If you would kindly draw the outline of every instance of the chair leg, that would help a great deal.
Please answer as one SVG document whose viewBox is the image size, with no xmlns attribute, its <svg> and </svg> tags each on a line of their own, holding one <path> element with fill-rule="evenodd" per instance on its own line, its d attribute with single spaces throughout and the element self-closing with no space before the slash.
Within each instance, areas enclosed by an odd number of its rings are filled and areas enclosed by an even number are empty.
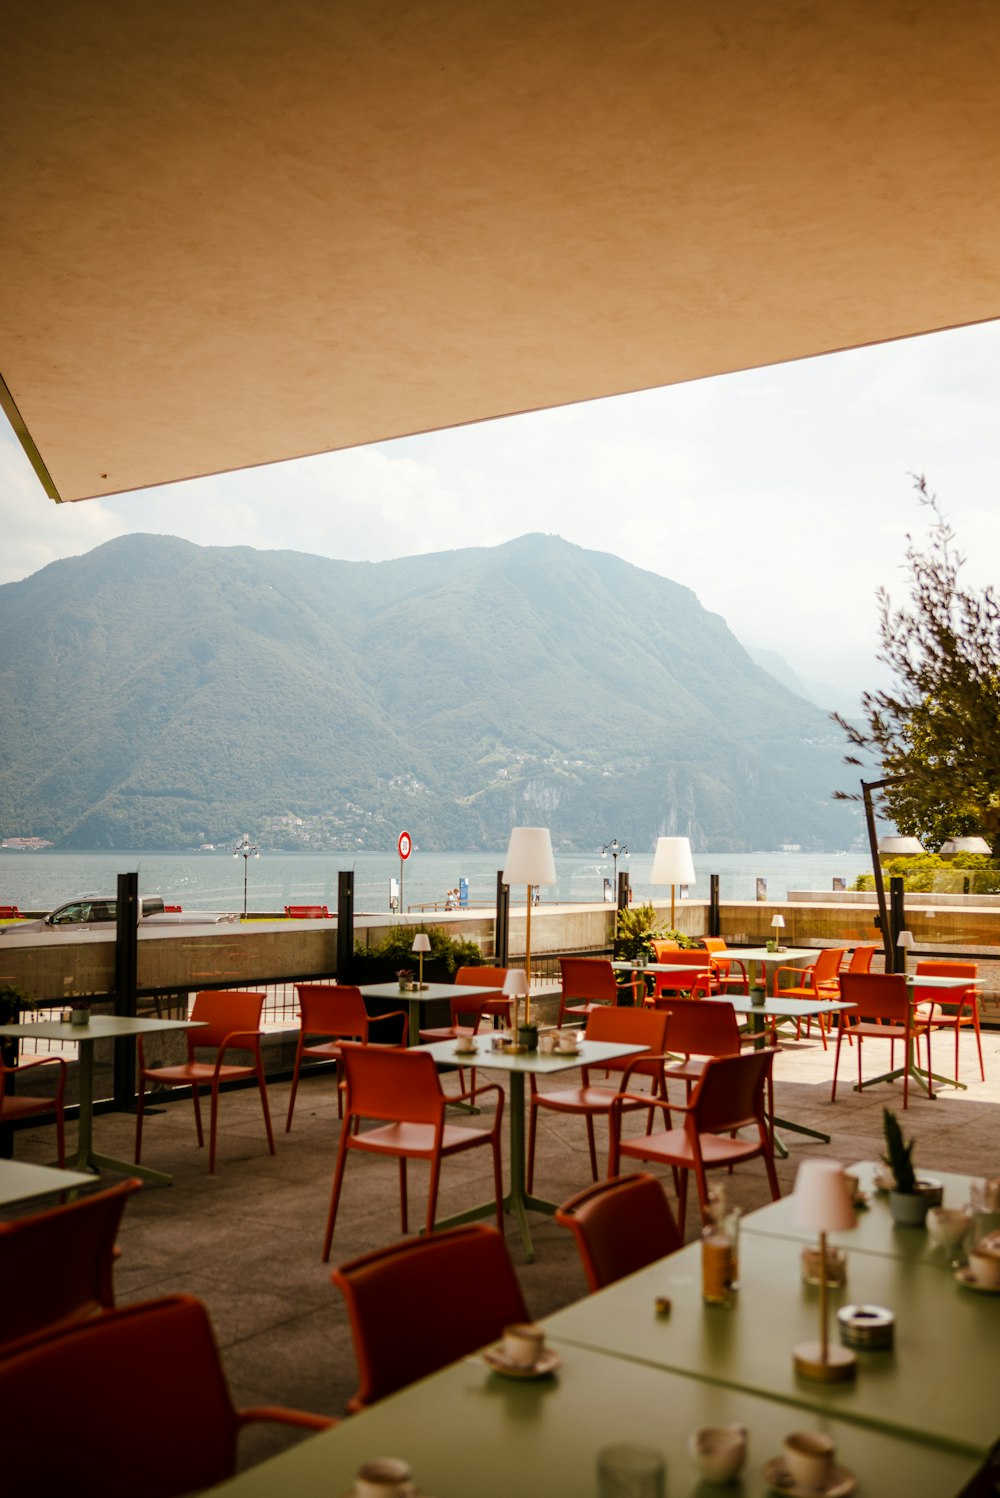
<svg viewBox="0 0 1000 1498">
<path fill-rule="evenodd" d="M 685 1231 L 689 1172 L 686 1168 L 675 1171 L 677 1183 L 678 1214 L 677 1221 L 679 1235 L 683 1241 Z"/>
<path fill-rule="evenodd" d="M 401 1228 L 404 1235 L 408 1232 L 408 1203 L 406 1158 L 400 1155 L 399 1161 L 400 1196 L 401 1210 Z"/>
<path fill-rule="evenodd" d="M 536 1095 L 532 1094 L 530 1100 L 529 1117 L 528 1152 L 527 1160 L 526 1185 L 529 1194 L 533 1191 L 536 1139 L 537 1116 L 538 1106 Z"/>
<path fill-rule="evenodd" d="M 835 1102 L 836 1096 L 836 1090 L 841 1042 L 842 1038 L 842 1031 L 838 1028 L 838 1036 L 835 1050 L 834 1067 L 831 1096 L 831 1103 Z M 769 1099 L 769 1103 L 772 1119 L 773 1117 L 773 1093 Z"/>
<path fill-rule="evenodd" d="M 504 1220 L 504 1198 L 503 1194 L 499 1135 L 495 1133 L 492 1144 L 494 1183 L 496 1196 L 497 1216 L 497 1225 L 499 1233 L 503 1236 L 505 1227 Z"/>
<path fill-rule="evenodd" d="M 975 1035 L 982 1081 L 985 1081 L 985 1074 L 981 1041 L 979 1014 L 977 1005 L 973 1012 L 973 1024 Z"/>
<path fill-rule="evenodd" d="M 322 1261 L 325 1263 L 329 1261 L 334 1229 L 343 1179 L 350 1134 L 350 1130 L 342 1130 L 339 1144 L 327 1223 L 323 1246 Z"/>
<path fill-rule="evenodd" d="M 145 1078 L 140 1072 L 136 1108 L 136 1133 L 134 1157 L 134 1163 L 141 1164 L 141 1154 L 144 1114 Z"/>
<path fill-rule="evenodd" d="M 303 1045 L 303 1039 L 300 1033 L 294 1065 L 292 1082 L 290 1091 L 288 1111 L 286 1121 L 286 1132 L 290 1131 L 298 1087 Z"/>
<path fill-rule="evenodd" d="M 65 1122 L 63 1108 L 61 1102 L 56 1111 L 57 1157 L 59 1168 L 65 1168 Z"/>
<path fill-rule="evenodd" d="M 588 1139 L 589 1150 L 592 1170 L 592 1180 L 596 1183 L 598 1179 L 597 1168 L 596 1146 L 593 1119 L 592 1115 L 588 1113 L 585 1117 Z"/>
<path fill-rule="evenodd" d="M 215 1173 L 217 1130 L 218 1104 L 219 1096 L 217 1081 L 211 1086 L 210 1112 L 209 1174 Z"/>
<path fill-rule="evenodd" d="M 276 1153 L 270 1114 L 266 1082 L 261 1055 L 257 1053 L 256 1071 L 259 1088 L 266 1133 L 269 1145 L 269 1151 L 272 1156 Z"/>
<path fill-rule="evenodd" d="M 195 1116 L 198 1148 L 204 1147 L 204 1139 L 200 1107 L 199 1089 L 196 1083 L 192 1083 L 192 1096 Z"/>
<path fill-rule="evenodd" d="M 437 1200 L 438 1196 L 442 1154 L 438 1153 L 432 1158 L 431 1165 L 428 1198 L 426 1229 L 428 1235 L 433 1234 Z M 405 1159 L 400 1161 L 405 1167 Z"/>
</svg>

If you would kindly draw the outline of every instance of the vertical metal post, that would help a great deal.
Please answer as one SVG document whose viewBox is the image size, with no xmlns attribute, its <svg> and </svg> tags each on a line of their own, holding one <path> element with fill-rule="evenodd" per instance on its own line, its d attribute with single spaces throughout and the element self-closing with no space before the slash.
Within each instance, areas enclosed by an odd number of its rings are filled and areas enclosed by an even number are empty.
<svg viewBox="0 0 1000 1498">
<path fill-rule="evenodd" d="M 349 982 L 353 972 L 354 928 L 354 877 L 353 870 L 340 870 L 338 874 L 337 975 L 338 981 L 342 983 Z"/>
<path fill-rule="evenodd" d="M 873 801 L 871 791 L 889 782 L 868 783 L 861 781 L 862 791 L 878 907 L 878 916 L 876 922 L 881 932 L 884 952 L 884 972 L 892 974 L 895 970 L 895 947 L 887 905 L 883 875 L 879 859 L 878 842 Z"/>
<path fill-rule="evenodd" d="M 713 938 L 721 937 L 720 876 L 713 873 L 710 877 L 710 891 L 708 917 L 708 935 Z"/>
<path fill-rule="evenodd" d="M 889 923 L 893 956 L 893 967 L 886 970 L 894 972 L 902 970 L 897 945 L 898 938 L 906 923 L 905 908 L 904 879 L 900 876 L 891 876 L 890 881 L 890 919 Z"/>
<path fill-rule="evenodd" d="M 116 937 L 114 987 L 115 1014 L 134 1017 L 137 1011 L 137 967 L 139 904 L 137 872 L 117 875 Z M 134 1039 L 122 1037 L 115 1041 L 113 1087 L 116 1108 L 123 1110 L 133 1108 L 136 1089 L 136 1053 Z"/>
<path fill-rule="evenodd" d="M 503 882 L 503 870 L 497 872 L 496 899 L 496 914 L 494 938 L 495 966 L 505 967 L 508 965 L 509 945 L 509 927 L 510 893 L 509 885 Z"/>
<path fill-rule="evenodd" d="M 630 883 L 628 871 L 624 870 L 618 874 L 617 883 L 617 897 L 614 930 L 614 940 L 617 945 L 618 925 L 618 914 L 628 908 L 630 897 Z M 617 946 L 615 946 L 615 955 L 617 955 Z"/>
</svg>

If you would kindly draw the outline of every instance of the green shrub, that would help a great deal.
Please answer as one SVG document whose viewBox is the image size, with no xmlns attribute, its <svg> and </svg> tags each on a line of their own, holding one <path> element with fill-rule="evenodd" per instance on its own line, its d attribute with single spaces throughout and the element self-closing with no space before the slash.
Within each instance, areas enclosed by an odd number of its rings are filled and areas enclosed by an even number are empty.
<svg viewBox="0 0 1000 1498">
<path fill-rule="evenodd" d="M 469 965 L 483 965 L 483 954 L 478 944 L 472 941 L 455 939 L 441 926 L 393 926 L 376 946 L 367 946 L 356 940 L 353 954 L 359 960 L 392 960 L 401 968 L 416 970 L 419 964 L 419 955 L 412 952 L 413 938 L 419 932 L 425 932 L 430 939 L 431 951 L 424 954 L 425 964 L 437 960 L 444 962 L 450 975 L 454 974 L 458 967 Z"/>
</svg>

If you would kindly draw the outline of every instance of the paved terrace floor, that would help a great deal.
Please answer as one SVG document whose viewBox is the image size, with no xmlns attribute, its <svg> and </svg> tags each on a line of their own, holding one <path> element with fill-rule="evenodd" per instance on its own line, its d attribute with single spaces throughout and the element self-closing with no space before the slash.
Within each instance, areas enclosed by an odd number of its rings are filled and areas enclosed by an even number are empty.
<svg viewBox="0 0 1000 1498">
<path fill-rule="evenodd" d="M 320 1256 L 339 1126 L 330 1074 L 307 1079 L 300 1087 L 292 1133 L 283 1132 L 289 1086 L 278 1082 L 270 1088 L 278 1154 L 268 1155 L 256 1091 L 232 1092 L 222 1100 L 218 1173 L 208 1177 L 206 1153 L 196 1148 L 190 1100 L 178 1099 L 147 1121 L 144 1160 L 175 1174 L 172 1188 L 145 1188 L 130 1200 L 123 1223 L 115 1285 L 120 1303 L 184 1290 L 208 1304 L 237 1404 L 281 1403 L 341 1416 L 357 1381 L 345 1311 Z M 777 1112 L 832 1134 L 829 1147 L 788 1133 L 789 1158 L 777 1164 L 783 1194 L 791 1189 L 799 1162 L 814 1155 L 832 1155 L 845 1163 L 876 1158 L 881 1151 L 881 1106 L 901 1107 L 901 1084 L 879 1086 L 859 1095 L 850 1089 L 855 1056 L 845 1045 L 838 1102 L 830 1104 L 833 1052 L 824 1052 L 814 1030 L 812 1038 L 785 1042 L 776 1064 Z M 914 1157 L 921 1168 L 1000 1174 L 1000 1032 L 984 1034 L 987 1082 L 980 1083 L 971 1036 L 963 1036 L 960 1074 L 969 1090 L 944 1089 L 933 1102 L 914 1088 L 903 1127 L 918 1140 Z M 399 1237 L 396 1164 L 357 1156 L 350 1159 L 333 1249 L 336 1262 Z M 508 1241 L 532 1314 L 543 1316 L 583 1295 L 586 1287 L 570 1237 L 549 1218 L 532 1216 L 536 1261 L 525 1264 L 515 1227 L 508 1226 Z M 536 1191 L 557 1201 L 588 1184 L 589 1170 L 582 1119 L 559 1120 L 548 1114 L 541 1119 Z M 474 1151 L 444 1164 L 440 1213 L 455 1212 L 489 1195 L 489 1151 Z M 94 1120 L 98 1148 L 129 1158 L 135 1120 L 125 1115 L 103 1115 Z M 769 1200 L 760 1162 L 739 1169 L 730 1180 L 732 1197 L 748 1212 Z M 42 1127 L 16 1135 L 15 1157 L 45 1164 L 54 1158 L 54 1129 Z M 240 1457 L 250 1466 L 296 1436 L 268 1427 L 245 1434 Z M 411 1221 L 422 1218 L 426 1174 L 411 1163 Z M 867 1075 L 888 1068 L 888 1045 L 869 1042 L 864 1062 Z M 936 1049 L 935 1068 L 945 1073 L 952 1051 L 950 1037 Z M 698 1234 L 697 1211 L 689 1213 L 688 1238 Z M 184 1370 L 177 1369 L 178 1399 L 183 1399 Z"/>
</svg>

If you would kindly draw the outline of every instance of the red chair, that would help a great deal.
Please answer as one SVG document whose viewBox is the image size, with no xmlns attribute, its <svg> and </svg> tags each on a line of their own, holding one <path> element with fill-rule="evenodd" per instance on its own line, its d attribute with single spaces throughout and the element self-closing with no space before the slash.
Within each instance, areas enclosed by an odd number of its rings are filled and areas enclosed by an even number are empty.
<svg viewBox="0 0 1000 1498">
<path fill-rule="evenodd" d="M 749 981 L 746 966 L 742 960 L 729 952 L 725 941 L 721 938 L 706 937 L 701 939 L 703 946 L 710 956 L 716 981 L 716 992 L 736 991 L 744 995 L 749 995 Z M 734 967 L 740 971 L 734 972 Z"/>
<path fill-rule="evenodd" d="M 773 997 L 809 1000 L 836 999 L 840 997 L 839 982 L 840 969 L 848 948 L 826 948 L 819 952 L 814 963 L 804 969 L 786 965 L 777 968 L 774 977 Z M 827 1015 L 817 1016 L 823 1048 L 827 1049 Z M 792 975 L 795 980 L 791 986 L 781 987 L 781 977 L 783 973 Z M 811 1018 L 806 1018 L 806 1035 L 811 1033 Z M 801 1025 L 800 1021 L 796 1028 L 799 1034 Z"/>
<path fill-rule="evenodd" d="M 5 1125 L 33 1115 L 54 1113 L 56 1125 L 56 1141 L 58 1165 L 63 1168 L 65 1161 L 64 1097 L 66 1080 L 66 1063 L 61 1057 L 47 1056 L 32 1061 L 22 1061 L 10 1068 L 0 1060 L 0 1125 Z M 54 1093 L 52 1097 L 27 1095 L 9 1091 L 8 1078 L 17 1082 L 23 1081 L 32 1069 L 55 1064 L 59 1069 Z"/>
<path fill-rule="evenodd" d="M 918 981 L 914 986 L 913 999 L 918 1019 L 927 1027 L 924 1031 L 929 1044 L 930 1030 L 953 1030 L 955 1038 L 955 1078 L 958 1079 L 960 1034 L 962 1028 L 971 1026 L 974 1030 L 982 1081 L 986 1081 L 980 1030 L 979 998 L 976 988 L 942 990 L 923 986 Z M 919 960 L 916 967 L 916 976 L 967 977 L 971 980 L 977 977 L 977 966 L 976 962 Z M 930 1071 L 929 1054 L 927 1070 Z"/>
<path fill-rule="evenodd" d="M 694 984 L 700 979 L 707 983 L 710 992 L 716 992 L 718 987 L 711 957 L 704 949 L 679 949 L 666 951 L 662 959 L 666 963 L 690 969 L 690 973 L 685 972 L 669 973 L 652 973 L 653 991 L 647 1003 L 654 1004 L 661 998 L 690 992 Z"/>
<path fill-rule="evenodd" d="M 11 1434 L 4 1457 L 4 1482 L 9 1493 L 93 1493 L 105 1498 L 171 1498 L 212 1488 L 236 1473 L 238 1433 L 247 1423 L 268 1420 L 315 1431 L 337 1424 L 327 1417 L 272 1406 L 237 1410 L 232 1402 L 209 1319 L 203 1303 L 187 1295 L 175 1295 L 116 1308 L 101 1316 L 34 1337 L 0 1360 L 0 1390 L 5 1426 Z"/>
<path fill-rule="evenodd" d="M 334 1063 L 335 1076 L 339 1076 L 340 1039 L 352 1039 L 367 1045 L 370 1041 L 370 1028 L 389 1019 L 402 1019 L 402 1046 L 406 1046 L 408 1039 L 408 1014 L 402 1010 L 369 1017 L 360 989 L 352 986 L 300 983 L 295 985 L 300 1007 L 300 1025 L 286 1123 L 286 1132 L 290 1131 L 299 1081 L 301 1064 L 304 1057 Z M 342 1118 L 343 1106 L 341 1087 L 337 1086 L 338 1116 Z"/>
<path fill-rule="evenodd" d="M 596 1291 L 679 1249 L 684 1245 L 660 1182 L 646 1172 L 614 1178 L 594 1184 L 564 1202 L 555 1212 L 555 1221 L 573 1233 L 590 1290 Z"/>
<path fill-rule="evenodd" d="M 535 1074 L 530 1075 L 530 1112 L 527 1171 L 527 1188 L 530 1194 L 533 1187 L 537 1119 L 539 1107 L 566 1115 L 581 1115 L 585 1118 L 593 1180 L 597 1180 L 597 1162 L 594 1129 L 594 1116 L 607 1116 L 613 1099 L 641 1076 L 652 1078 L 651 1096 L 665 1095 L 664 1062 L 666 1014 L 640 1008 L 598 1006 L 591 1014 L 587 1028 L 587 1040 L 644 1046 L 645 1055 L 629 1056 L 581 1068 L 582 1086 L 539 1093 Z M 620 1081 L 614 1088 L 592 1085 L 591 1075 L 594 1070 L 618 1074 Z"/>
<path fill-rule="evenodd" d="M 413 1239 L 369 1252 L 333 1269 L 330 1276 L 346 1301 L 361 1385 L 346 1407 L 353 1414 L 409 1384 L 501 1338 L 504 1326 L 529 1321 L 530 1317 L 503 1237 L 492 1227 L 478 1224 L 455 1227 L 429 1237 Z"/>
<path fill-rule="evenodd" d="M 498 1228 L 503 1233 L 503 1197 L 501 1181 L 500 1131 L 504 1102 L 504 1091 L 495 1084 L 484 1084 L 479 1093 L 496 1093 L 496 1111 L 492 1126 L 484 1130 L 446 1122 L 446 1105 L 468 1098 L 469 1094 L 445 1095 L 432 1057 L 418 1048 L 403 1050 L 367 1047 L 344 1041 L 341 1051 L 347 1086 L 347 1109 L 341 1130 L 322 1258 L 328 1262 L 348 1151 L 352 1149 L 399 1159 L 402 1232 L 408 1232 L 406 1160 L 425 1159 L 431 1164 L 426 1231 L 433 1232 L 442 1158 L 484 1145 L 492 1148 Z M 380 1125 L 360 1133 L 360 1123 L 367 1119 L 381 1120 Z"/>
<path fill-rule="evenodd" d="M 490 998 L 478 994 L 467 996 L 452 996 L 449 1002 L 451 1023 L 447 1026 L 423 1028 L 418 1032 L 422 1044 L 457 1038 L 461 1035 L 472 1035 L 478 1033 L 482 1023 L 493 1016 L 506 1015 L 508 1026 L 512 1024 L 510 999 Z M 476 1092 L 476 1069 L 472 1068 L 469 1092 L 470 1102 L 474 1103 Z M 465 1091 L 464 1068 L 458 1066 L 458 1083 L 460 1092 Z M 458 970 L 464 972 L 475 971 L 467 968 Z M 471 986 L 471 982 L 465 979 L 465 986 Z"/>
<path fill-rule="evenodd" d="M 114 1307 L 113 1270 L 118 1230 L 128 1197 L 142 1185 L 138 1179 L 129 1179 L 107 1189 L 93 1192 L 39 1213 L 0 1223 L 0 1284 L 8 1287 L 0 1320 L 0 1349 L 43 1330 L 73 1322 Z"/>
<path fill-rule="evenodd" d="M 138 1087 L 135 1163 L 140 1164 L 146 1080 L 154 1081 L 170 1087 L 191 1086 L 199 1149 L 204 1145 L 199 1096 L 199 1086 L 208 1085 L 211 1092 L 209 1174 L 215 1172 L 218 1101 L 221 1083 L 255 1077 L 258 1084 L 270 1153 L 275 1152 L 260 1046 L 260 1021 L 265 995 L 238 991 L 204 991 L 197 994 L 190 1016 L 193 1023 L 204 1022 L 203 1027 L 186 1031 L 187 1062 L 171 1066 L 149 1067 L 145 1065 L 142 1036 L 138 1040 Z M 252 1065 L 224 1063 L 224 1056 L 231 1049 L 251 1051 L 254 1061 Z M 216 1055 L 214 1062 L 201 1062 L 196 1059 L 195 1050 L 214 1050 Z"/>
<path fill-rule="evenodd" d="M 596 1010 L 604 1006 L 621 1005 L 623 993 L 631 993 L 631 1004 L 641 1004 L 645 991 L 644 980 L 637 979 L 619 985 L 610 959 L 560 957 L 561 988 L 558 1024 L 562 1026 L 567 1015 L 586 1020 Z"/>
<path fill-rule="evenodd" d="M 854 1007 L 847 1021 L 841 1013 L 836 1046 L 831 1102 L 835 1101 L 841 1042 L 846 1034 L 857 1043 L 858 1087 L 862 1086 L 862 1047 L 865 1040 L 888 1040 L 893 1047 L 897 1039 L 904 1044 L 903 1090 L 903 1108 L 908 1106 L 909 1067 L 913 1040 L 922 1028 L 927 1037 L 928 1061 L 927 1095 L 932 1096 L 930 1081 L 930 1035 L 928 1027 L 918 1022 L 908 995 L 905 977 L 901 974 L 846 974 L 840 978 L 841 997 Z"/>
<path fill-rule="evenodd" d="M 669 1054 L 678 1053 L 684 1057 L 684 1061 L 667 1063 L 666 1079 L 676 1078 L 684 1081 L 688 1100 L 694 1085 L 702 1078 L 707 1058 L 738 1055 L 746 1048 L 760 1043 L 760 1036 L 741 1032 L 733 1005 L 719 1000 L 704 1002 L 697 998 L 686 999 L 676 998 L 662 1001 L 667 1017 L 665 1049 Z M 773 1115 L 773 1101 L 769 1088 L 768 1113 Z"/>
<path fill-rule="evenodd" d="M 763 1158 L 773 1201 L 781 1195 L 773 1161 L 773 1144 L 765 1106 L 765 1093 L 776 1050 L 768 1048 L 737 1055 L 709 1059 L 689 1101 L 683 1104 L 645 1099 L 648 1107 L 684 1113 L 683 1126 L 645 1135 L 622 1138 L 622 1115 L 630 1095 L 624 1094 L 613 1101 L 610 1119 L 611 1145 L 608 1175 L 618 1175 L 622 1155 L 670 1166 L 676 1175 L 679 1206 L 677 1228 L 684 1237 L 688 1175 L 694 1171 L 703 1221 L 707 1206 L 705 1171 Z M 729 1137 L 742 1128 L 755 1128 L 756 1139 Z"/>
</svg>

